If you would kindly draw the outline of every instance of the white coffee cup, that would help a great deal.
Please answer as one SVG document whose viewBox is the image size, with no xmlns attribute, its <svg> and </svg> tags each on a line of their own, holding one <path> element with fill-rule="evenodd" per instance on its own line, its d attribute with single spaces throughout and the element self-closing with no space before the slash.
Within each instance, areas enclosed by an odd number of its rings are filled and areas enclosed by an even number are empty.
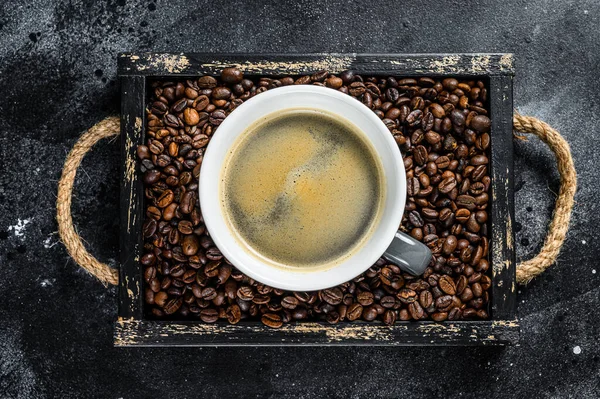
<svg viewBox="0 0 600 399">
<path fill-rule="evenodd" d="M 417 274 L 422 273 L 432 256 L 427 247 L 399 231 L 406 200 L 406 177 L 402 157 L 397 144 L 383 122 L 367 107 L 353 97 L 332 89 L 311 85 L 294 85 L 269 90 L 248 100 L 238 107 L 221 123 L 211 140 L 204 155 L 199 182 L 199 196 L 201 209 L 205 224 L 214 243 L 231 263 L 248 276 L 271 287 L 296 291 L 311 291 L 335 286 L 352 279 L 372 266 L 383 254 L 405 270 Z M 303 108 L 316 109 L 341 116 L 361 130 L 377 152 L 384 171 L 385 196 L 379 221 L 366 241 L 349 256 L 345 257 L 338 263 L 324 270 L 304 271 L 291 268 L 277 268 L 263 261 L 253 254 L 246 244 L 237 238 L 228 225 L 220 196 L 221 173 L 231 147 L 245 132 L 247 127 L 264 117 L 291 108 Z"/>
</svg>

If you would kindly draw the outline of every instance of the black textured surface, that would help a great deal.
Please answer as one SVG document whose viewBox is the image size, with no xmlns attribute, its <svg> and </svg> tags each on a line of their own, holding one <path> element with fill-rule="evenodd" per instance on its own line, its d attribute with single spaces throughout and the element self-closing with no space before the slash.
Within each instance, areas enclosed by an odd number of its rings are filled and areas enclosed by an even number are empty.
<svg viewBox="0 0 600 399">
<path fill-rule="evenodd" d="M 459 397 L 598 397 L 600 392 L 599 347 L 600 271 L 598 241 L 598 112 L 599 102 L 597 76 L 600 57 L 600 5 L 595 1 L 470 1 L 468 7 L 457 1 L 353 2 L 249 2 L 242 4 L 212 2 L 120 0 L 81 0 L 23 1 L 9 0 L 0 3 L 0 266 L 0 397 L 51 397 L 156 397 L 169 391 L 168 397 L 326 397 Z M 540 117 L 559 129 L 571 143 L 580 180 L 571 230 L 557 265 L 519 293 L 519 313 L 522 323 L 521 345 L 508 348 L 333 348 L 113 349 L 112 330 L 116 315 L 116 289 L 106 289 L 72 263 L 58 240 L 54 217 L 56 185 L 64 157 L 82 131 L 107 115 L 116 114 L 119 108 L 116 57 L 118 51 L 283 52 L 512 52 L 516 53 L 515 107 L 523 113 Z M 77 179 L 73 211 L 79 232 L 87 239 L 91 252 L 114 265 L 118 249 L 118 144 L 102 143 L 87 156 Z M 541 246 L 559 182 L 551 153 L 536 139 L 516 146 L 516 217 L 518 259 L 530 258 Z"/>
</svg>

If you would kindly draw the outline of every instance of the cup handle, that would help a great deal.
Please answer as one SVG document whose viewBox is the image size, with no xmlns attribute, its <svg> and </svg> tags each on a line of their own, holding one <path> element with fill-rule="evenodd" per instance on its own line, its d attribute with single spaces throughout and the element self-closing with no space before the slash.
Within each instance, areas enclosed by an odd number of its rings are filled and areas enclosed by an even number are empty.
<svg viewBox="0 0 600 399">
<path fill-rule="evenodd" d="M 430 249 L 425 244 L 398 230 L 392 242 L 383 255 L 383 258 L 399 266 L 400 269 L 413 275 L 422 275 L 429 264 L 432 256 Z"/>
</svg>

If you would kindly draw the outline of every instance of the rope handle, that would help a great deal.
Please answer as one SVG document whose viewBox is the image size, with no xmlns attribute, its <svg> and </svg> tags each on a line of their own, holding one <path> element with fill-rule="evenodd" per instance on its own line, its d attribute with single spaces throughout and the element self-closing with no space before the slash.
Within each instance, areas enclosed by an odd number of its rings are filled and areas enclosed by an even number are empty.
<svg viewBox="0 0 600 399">
<path fill-rule="evenodd" d="M 554 154 L 557 162 L 557 167 L 560 177 L 560 187 L 552 218 L 544 244 L 539 253 L 533 258 L 517 265 L 516 277 L 519 284 L 527 284 L 534 278 L 543 272 L 555 262 L 566 237 L 572 212 L 577 185 L 577 176 L 569 145 L 560 133 L 544 122 L 534 117 L 524 116 L 515 111 L 513 118 L 513 127 L 515 131 L 534 134 L 547 144 Z M 524 136 L 515 135 L 518 139 L 526 140 Z"/>
<path fill-rule="evenodd" d="M 108 117 L 95 125 L 84 133 L 78 140 L 67 156 L 58 186 L 57 205 L 57 219 L 60 237 L 70 255 L 77 264 L 94 276 L 104 284 L 118 285 L 118 271 L 99 261 L 85 249 L 81 238 L 75 230 L 71 214 L 72 192 L 76 173 L 85 154 L 101 139 L 118 135 L 120 131 L 120 122 L 118 117 Z"/>
<path fill-rule="evenodd" d="M 541 120 L 528 116 L 522 116 L 515 111 L 513 125 L 515 131 L 537 135 L 552 150 L 556 158 L 560 179 L 560 188 L 553 215 L 544 244 L 538 255 L 517 265 L 517 283 L 526 284 L 554 263 L 564 242 L 570 221 L 576 189 L 576 173 L 569 145 L 557 131 Z M 118 271 L 99 261 L 86 250 L 80 237 L 75 230 L 72 219 L 71 208 L 73 186 L 77 170 L 85 154 L 101 139 L 118 135 L 120 131 L 119 117 L 108 117 L 91 128 L 80 137 L 66 158 L 58 188 L 57 209 L 57 219 L 59 227 L 59 234 L 68 252 L 75 262 L 106 285 L 118 283 Z M 524 136 L 514 135 L 518 139 L 526 140 Z"/>
</svg>

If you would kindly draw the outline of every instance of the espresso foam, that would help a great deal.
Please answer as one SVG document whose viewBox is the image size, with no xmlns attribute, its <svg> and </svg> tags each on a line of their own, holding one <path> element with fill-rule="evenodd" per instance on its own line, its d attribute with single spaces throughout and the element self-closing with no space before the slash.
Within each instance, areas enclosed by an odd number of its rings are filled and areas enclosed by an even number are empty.
<svg viewBox="0 0 600 399">
<path fill-rule="evenodd" d="M 380 211 L 383 194 L 381 161 L 374 155 L 374 150 L 354 125 L 335 116 L 314 110 L 292 109 L 266 118 L 249 127 L 229 153 L 221 178 L 221 201 L 231 229 L 259 256 L 283 267 L 300 268 L 314 268 L 329 265 L 350 254 L 360 246 L 376 221 Z"/>
</svg>

